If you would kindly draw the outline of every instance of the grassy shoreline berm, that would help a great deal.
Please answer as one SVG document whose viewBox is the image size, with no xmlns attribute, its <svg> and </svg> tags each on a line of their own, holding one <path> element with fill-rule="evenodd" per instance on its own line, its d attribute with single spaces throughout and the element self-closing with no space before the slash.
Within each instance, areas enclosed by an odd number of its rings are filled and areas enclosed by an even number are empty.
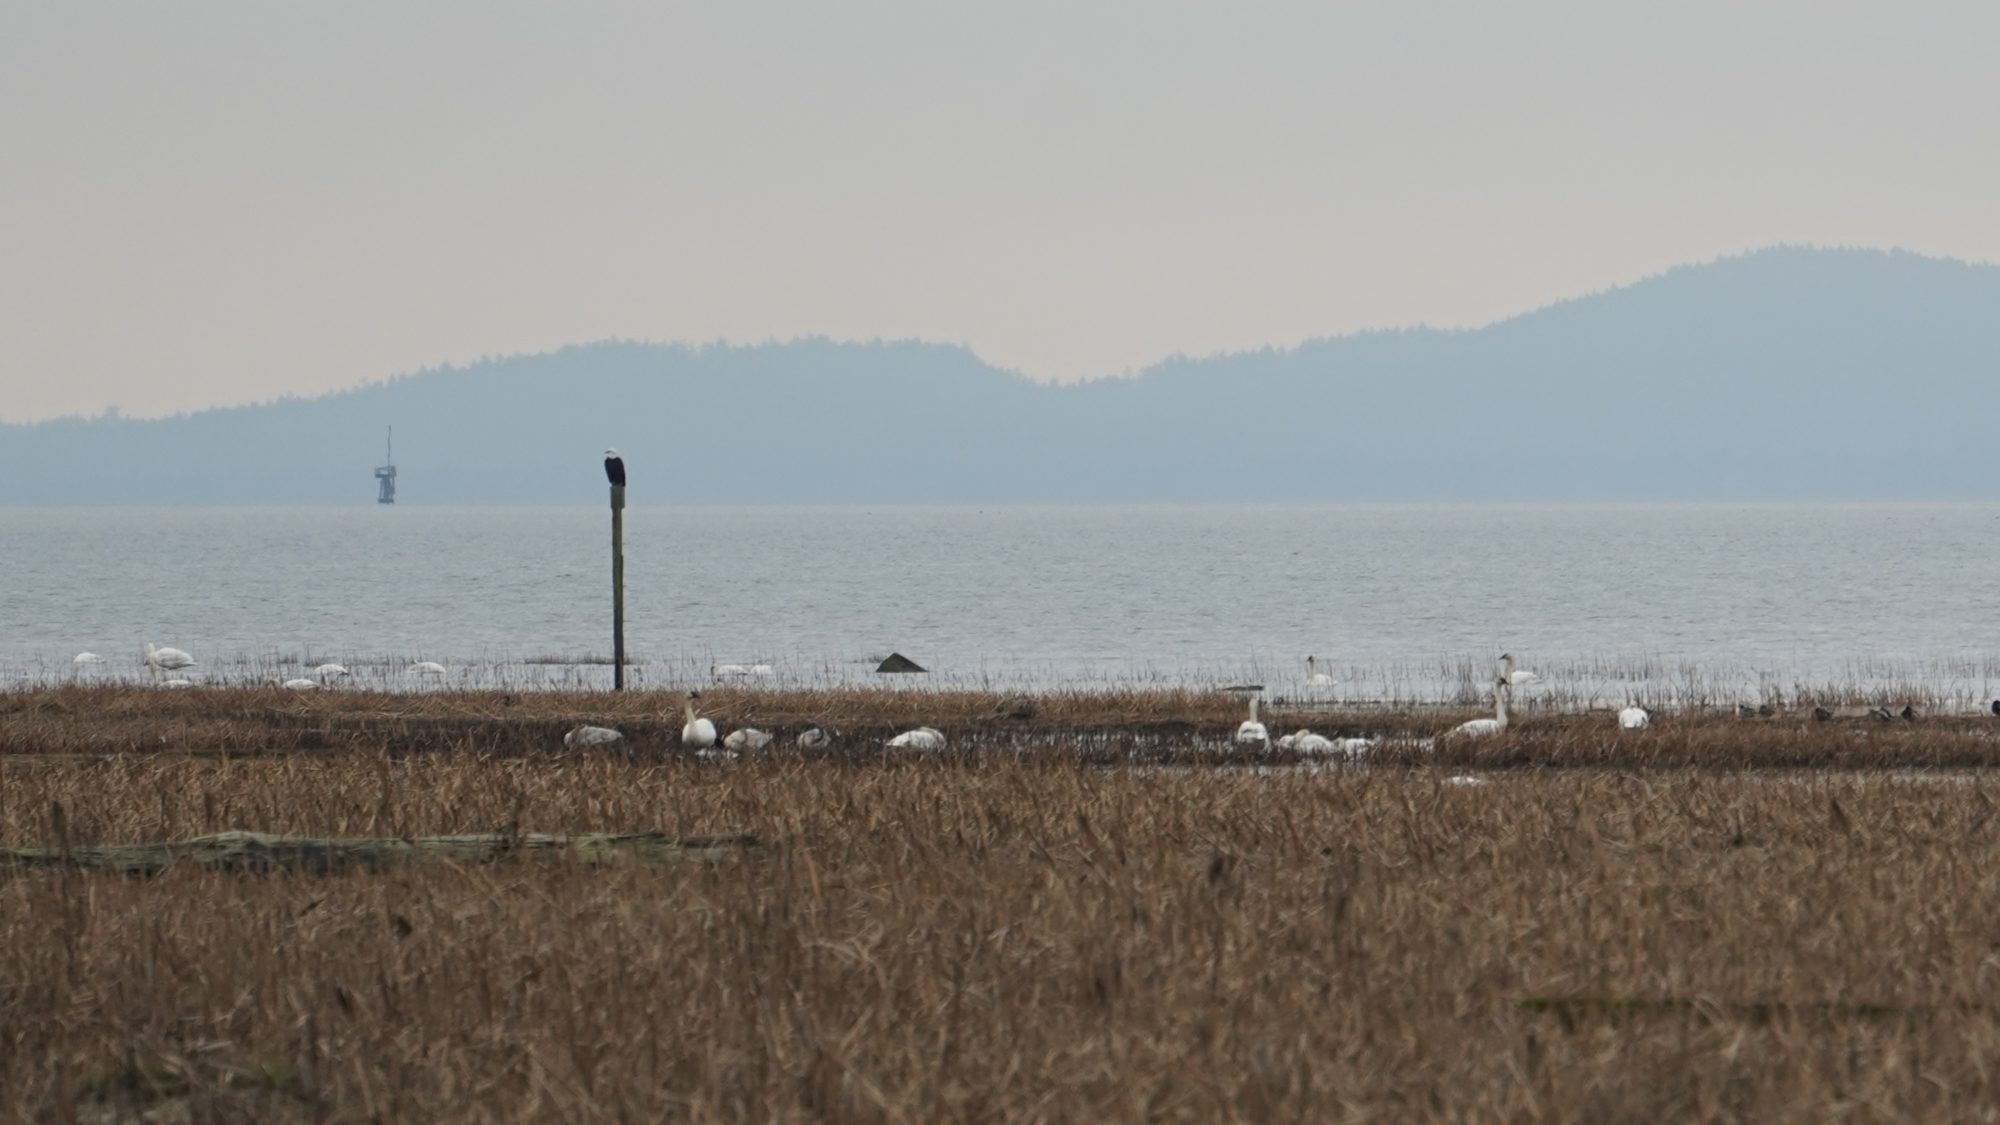
<svg viewBox="0 0 2000 1125">
<path fill-rule="evenodd" d="M 680 757 L 680 692 L 298 692 L 272 688 L 211 688 L 175 691 L 129 686 L 67 686 L 0 693 L 0 758 L 43 755 L 462 754 L 489 758 L 562 754 L 564 732 L 584 722 L 618 728 L 626 740 L 606 753 L 646 762 Z M 2000 766 L 2000 718 L 1988 713 L 1872 718 L 1864 708 L 1779 710 L 1767 716 L 1706 709 L 1656 712 L 1650 730 L 1620 731 L 1611 712 L 1522 708 L 1505 734 L 1489 739 L 1428 741 L 1484 708 L 1460 707 L 1289 706 L 1278 701 L 1263 713 L 1274 736 L 1306 726 L 1328 736 L 1380 738 L 1369 760 L 1382 767 L 1691 769 L 1972 769 Z M 792 746 L 795 735 L 813 726 L 838 728 L 842 736 L 820 758 L 855 764 L 883 760 L 887 739 L 918 724 L 945 731 L 951 760 L 996 758 L 1117 765 L 1283 764 L 1302 760 L 1282 751 L 1247 753 L 1227 741 L 1245 711 L 1242 698 L 1220 692 L 1142 691 L 1003 696 L 977 692 L 864 690 L 753 690 L 719 687 L 703 692 L 703 712 L 727 731 L 748 724 L 779 736 L 761 756 L 781 760 L 806 756 Z"/>
</svg>

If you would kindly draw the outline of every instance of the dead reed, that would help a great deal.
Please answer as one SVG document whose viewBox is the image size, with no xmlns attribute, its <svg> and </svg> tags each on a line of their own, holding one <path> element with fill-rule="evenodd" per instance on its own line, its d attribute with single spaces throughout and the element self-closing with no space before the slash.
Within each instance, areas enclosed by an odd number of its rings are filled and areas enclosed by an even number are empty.
<svg viewBox="0 0 2000 1125">
<path fill-rule="evenodd" d="M 994 755 L 867 765 L 776 760 L 721 767 L 611 757 L 351 754 L 235 760 L 159 757 L 0 761 L 0 842 L 55 845 L 177 838 L 236 828 L 332 836 L 480 832 L 753 832 L 771 845 L 755 857 L 657 867 L 511 861 L 320 877 L 172 870 L 152 880 L 45 870 L 0 874 L 0 1112 L 12 1119 L 770 1121 L 1967 1119 L 1990 1113 L 2000 1038 L 2000 822 L 1989 780 L 1537 771 L 1463 789 L 1429 768 L 1324 773 L 1107 769 Z"/>
</svg>

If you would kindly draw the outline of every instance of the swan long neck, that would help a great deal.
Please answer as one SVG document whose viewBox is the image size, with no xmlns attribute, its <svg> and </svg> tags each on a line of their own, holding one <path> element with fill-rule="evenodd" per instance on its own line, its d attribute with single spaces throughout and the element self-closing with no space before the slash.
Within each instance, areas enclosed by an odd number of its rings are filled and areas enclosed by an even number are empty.
<svg viewBox="0 0 2000 1125">
<path fill-rule="evenodd" d="M 690 724 L 694 723 L 697 718 L 697 714 L 694 702 L 691 698 L 684 700 L 684 713 L 685 721 Z"/>
<path fill-rule="evenodd" d="M 1503 680 L 1496 684 L 1495 692 L 1496 704 L 1496 720 L 1504 728 L 1509 721 L 1508 697 L 1510 693 L 1510 684 Z"/>
<path fill-rule="evenodd" d="M 1249 701 L 1249 721 L 1253 723 L 1258 722 L 1258 698 L 1253 695 Z"/>
</svg>

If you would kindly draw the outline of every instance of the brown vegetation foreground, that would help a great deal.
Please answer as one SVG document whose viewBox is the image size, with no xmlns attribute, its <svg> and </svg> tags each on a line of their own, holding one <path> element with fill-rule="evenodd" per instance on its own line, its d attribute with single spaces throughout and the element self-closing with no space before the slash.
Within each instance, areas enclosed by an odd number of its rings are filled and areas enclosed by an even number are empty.
<svg viewBox="0 0 2000 1125">
<path fill-rule="evenodd" d="M 183 867 L 149 879 L 42 869 L 0 873 L 0 1113 L 18 1119 L 300 1120 L 1480 1120 L 1975 1119 L 2000 1103 L 2000 825 L 1989 781 L 1527 772 L 1469 788 L 1427 768 L 1326 773 L 1102 769 L 1064 762 L 762 762 L 723 767 L 617 758 L 337 757 L 0 761 L 0 844 L 54 845 L 53 806 L 73 845 L 181 838 L 236 828 L 325 836 L 533 832 L 755 833 L 767 847 L 720 861 L 650 865 L 518 859 L 321 876 L 225 874 Z"/>
</svg>

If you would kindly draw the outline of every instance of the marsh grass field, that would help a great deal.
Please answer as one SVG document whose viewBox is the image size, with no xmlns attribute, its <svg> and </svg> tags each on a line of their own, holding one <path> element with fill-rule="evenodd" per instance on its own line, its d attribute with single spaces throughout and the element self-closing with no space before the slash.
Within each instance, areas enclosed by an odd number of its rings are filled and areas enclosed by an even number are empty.
<svg viewBox="0 0 2000 1125">
<path fill-rule="evenodd" d="M 559 853 L 333 873 L 215 871 L 187 863 L 144 879 L 68 865 L 0 866 L 0 1110 L 8 1119 L 102 1121 L 782 1121 L 1990 1119 L 2000 1091 L 2000 720 L 1968 714 L 1904 721 L 1684 711 L 1624 733 L 1602 712 L 1529 711 L 1498 739 L 1418 751 L 1414 740 L 1479 712 L 1471 707 L 1311 711 L 1314 729 L 1386 736 L 1365 769 L 1240 754 L 1226 744 L 1241 704 L 1210 692 L 1043 695 L 1024 719 L 1003 699 L 971 692 L 705 691 L 708 714 L 783 732 L 830 721 L 844 738 L 824 756 L 783 750 L 718 765 L 679 752 L 669 694 L 293 692 L 62 687 L 0 695 L 0 847 L 69 849 L 187 839 L 236 829 L 325 838 L 531 833 L 753 834 L 761 846 L 676 859 Z M 925 756 L 887 753 L 881 739 L 919 721 L 947 731 L 951 749 Z M 564 752 L 561 732 L 584 720 L 623 728 L 625 748 Z"/>
</svg>

